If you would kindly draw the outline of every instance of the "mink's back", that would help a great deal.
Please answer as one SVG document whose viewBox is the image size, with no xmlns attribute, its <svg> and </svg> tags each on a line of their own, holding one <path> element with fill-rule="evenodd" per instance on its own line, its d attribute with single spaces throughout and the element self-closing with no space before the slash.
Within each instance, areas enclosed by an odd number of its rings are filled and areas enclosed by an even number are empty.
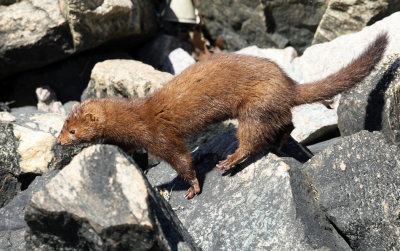
<svg viewBox="0 0 400 251">
<path fill-rule="evenodd" d="M 146 100 L 146 113 L 155 124 L 168 124 L 168 128 L 173 128 L 183 136 L 191 134 L 209 124 L 245 115 L 257 109 L 268 110 L 278 110 L 282 107 L 287 110 L 291 108 L 295 93 L 295 82 L 288 77 L 276 64 L 266 59 L 242 55 L 226 53 L 218 53 L 188 68 L 172 80 L 161 89 L 149 96 Z M 256 106 L 262 103 L 262 108 Z"/>
</svg>

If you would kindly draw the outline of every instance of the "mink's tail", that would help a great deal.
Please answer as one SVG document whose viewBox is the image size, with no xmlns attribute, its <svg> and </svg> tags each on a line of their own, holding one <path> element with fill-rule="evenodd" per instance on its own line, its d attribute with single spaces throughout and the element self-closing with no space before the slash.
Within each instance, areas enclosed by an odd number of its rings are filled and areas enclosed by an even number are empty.
<svg viewBox="0 0 400 251">
<path fill-rule="evenodd" d="M 368 76 L 375 66 L 381 59 L 388 43 L 388 34 L 385 32 L 378 35 L 377 37 L 359 57 L 354 60 L 349 64 L 337 72 L 323 79 L 313 82 L 300 85 L 296 85 L 296 94 L 295 105 L 297 105 L 319 101 L 330 98 L 350 88 L 361 81 L 367 76 Z"/>
</svg>

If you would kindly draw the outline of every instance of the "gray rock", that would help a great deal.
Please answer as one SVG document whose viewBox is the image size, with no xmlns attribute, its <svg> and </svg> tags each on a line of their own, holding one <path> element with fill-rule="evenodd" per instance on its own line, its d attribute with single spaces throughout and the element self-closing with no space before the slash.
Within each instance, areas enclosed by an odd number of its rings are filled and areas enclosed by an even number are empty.
<svg viewBox="0 0 400 251">
<path fill-rule="evenodd" d="M 177 48 L 170 53 L 167 60 L 164 64 L 162 71 L 168 72 L 174 75 L 178 75 L 184 70 L 191 65 L 195 63 L 196 63 L 195 59 L 187 52 L 181 48 Z"/>
<path fill-rule="evenodd" d="M 157 28 L 153 2 L 140 0 L 134 1 L 127 0 L 119 1 L 98 1 L 64 0 L 59 1 L 47 0 L 34 0 L 30 1 L 22 1 L 0 9 L 0 22 L 6 24 L 0 26 L 0 77 L 6 76 L 29 69 L 37 68 L 58 61 L 78 52 L 98 46 L 112 40 L 116 40 L 120 38 L 127 38 L 127 44 L 136 45 L 156 32 Z"/>
<path fill-rule="evenodd" d="M 63 106 L 66 112 L 66 114 L 69 114 L 72 110 L 74 105 L 77 105 L 81 102 L 77 101 L 70 101 L 66 103 Z"/>
<path fill-rule="evenodd" d="M 25 245 L 25 238 L 24 240 L 25 233 L 25 229 L 16 229 L 18 230 L 8 231 L 0 231 L 0 246 L 1 250 L 5 251 L 26 250 Z"/>
<path fill-rule="evenodd" d="M 330 0 L 326 12 L 325 12 L 314 36 L 313 44 L 330 41 L 335 38 L 341 35 L 357 32 L 366 26 L 371 24 L 395 12 L 400 10 L 400 3 L 396 0 L 363 0 L 359 1 L 349 0 Z"/>
<path fill-rule="evenodd" d="M 188 185 L 164 162 L 148 171 L 147 176 L 152 185 L 156 186 L 169 201 L 184 225 L 192 235 L 198 244 L 205 250 L 312 250 L 316 249 L 349 250 L 349 247 L 325 218 L 312 196 L 310 185 L 298 169 L 293 178 L 289 166 L 274 154 L 270 153 L 266 157 L 261 153 L 251 158 L 239 166 L 228 175 L 223 174 L 215 168 L 215 164 L 221 159 L 232 153 L 237 148 L 237 142 L 231 133 L 225 133 L 202 146 L 193 155 L 197 175 L 202 189 L 201 193 L 188 202 L 184 197 Z"/>
<path fill-rule="evenodd" d="M 2 208 L 0 208 L 0 250 L 8 251 L 21 250 L 25 250 L 25 234 L 27 227 L 27 225 L 24 220 L 24 215 L 25 209 L 28 203 L 31 199 L 34 193 L 38 192 L 40 190 L 47 184 L 49 180 L 55 176 L 58 171 L 54 170 L 56 171 L 51 171 L 41 176 L 36 177 L 26 190 L 22 191 L 5 206 Z"/>
<path fill-rule="evenodd" d="M 102 250 L 160 250 L 197 250 L 191 239 L 167 203 L 151 188 L 141 172 L 121 150 L 114 146 L 97 145 L 86 149 L 74 158 L 71 163 L 62 170 L 48 183 L 44 189 L 34 195 L 26 210 L 25 219 L 29 227 L 26 237 L 27 243 L 27 248 L 41 250 L 74 250 L 79 249 Z"/>
<path fill-rule="evenodd" d="M 315 31 L 319 23 L 326 8 L 325 1 L 320 0 L 299 2 L 293 0 L 289 1 L 277 0 L 270 1 L 264 0 L 251 1 L 245 0 L 236 1 L 230 0 L 220 0 L 216 1 L 197 1 L 197 7 L 208 31 L 213 39 L 221 37 L 228 50 L 237 50 L 251 45 L 255 45 L 266 48 L 273 47 L 283 48 L 289 44 L 302 53 L 306 47 L 310 45 Z"/>
<path fill-rule="evenodd" d="M 55 61 L 64 58 L 73 51 L 73 43 L 68 23 L 61 14 L 57 1 L 45 0 L 35 0 L 33 1 L 22 1 L 0 9 L 0 22 L 8 25 L 0 25 L 0 77 L 31 68 L 36 68 Z"/>
<path fill-rule="evenodd" d="M 323 78 L 331 74 L 336 72 L 349 63 L 364 51 L 369 44 L 374 40 L 379 33 L 383 32 L 387 32 L 389 36 L 389 43 L 387 49 L 386 47 L 385 55 L 400 53 L 400 43 L 396 42 L 400 40 L 400 34 L 397 28 L 400 24 L 400 12 L 398 12 L 365 28 L 361 31 L 357 33 L 341 36 L 329 42 L 315 45 L 308 47 L 301 57 L 295 58 L 292 63 L 292 71 L 288 72 L 290 76 L 300 83 L 305 83 L 315 81 Z"/>
<path fill-rule="evenodd" d="M 171 74 L 155 70 L 152 66 L 133 60 L 108 60 L 103 62 L 96 64 L 92 71 L 90 82 L 82 95 L 81 100 L 85 100 L 89 98 L 116 97 L 121 97 L 134 98 L 143 97 L 159 88 L 169 81 L 173 77 Z"/>
<path fill-rule="evenodd" d="M 25 175 L 41 174 L 56 169 L 60 168 L 71 160 L 71 156 L 79 152 L 83 148 L 89 144 L 85 144 L 69 147 L 62 147 L 55 144 L 55 139 L 63 124 L 64 116 L 59 114 L 38 112 L 25 113 L 32 108 L 14 110 L 12 113 L 0 112 L 0 124 L 2 128 L 0 131 L 0 181 L 2 193 L 0 193 L 0 208 L 16 195 L 20 188 L 21 179 Z"/>
<path fill-rule="evenodd" d="M 75 50 L 80 51 L 86 49 L 92 48 L 112 39 L 134 35 L 148 35 L 154 33 L 157 29 L 156 20 L 153 2 L 140 0 L 134 1 L 129 0 L 113 1 L 92 1 L 70 0 L 61 0 L 59 3 L 62 14 L 67 19 L 70 26 Z"/>
<path fill-rule="evenodd" d="M 5 102 L 0 102 L 0 112 L 10 112 L 11 108 L 10 110 L 9 104 L 11 103 Z"/>
<path fill-rule="evenodd" d="M 18 164 L 18 157 L 16 149 L 17 148 L 15 138 L 13 132 L 13 127 L 12 123 L 5 121 L 0 121 L 0 192 L 0 207 L 1 207 L 8 203 L 17 193 L 21 189 L 18 181 L 17 176 L 20 172 Z"/>
<path fill-rule="evenodd" d="M 309 144 L 312 142 L 320 141 L 321 138 L 325 138 L 333 133 L 337 130 L 337 115 L 335 110 L 329 109 L 325 106 L 319 103 L 315 103 L 311 104 L 307 104 L 295 107 L 292 110 L 294 129 L 291 134 L 294 139 L 304 144 Z"/>
<path fill-rule="evenodd" d="M 362 130 L 375 131 L 381 131 L 390 142 L 397 145 L 400 144 L 400 127 L 398 120 L 400 114 L 398 110 L 398 100 L 400 84 L 400 63 L 399 54 L 394 54 L 384 58 L 375 70 L 363 81 L 356 87 L 349 91 L 343 94 L 338 107 L 338 123 L 341 134 L 346 135 L 350 135 Z"/>
<path fill-rule="evenodd" d="M 322 151 L 329 146 L 340 143 L 342 138 L 340 137 L 334 137 L 336 138 L 331 138 L 331 139 L 316 143 L 317 144 L 308 145 L 307 148 L 315 155 L 320 152 Z"/>
<path fill-rule="evenodd" d="M 310 160 L 302 168 L 312 181 L 317 200 L 326 213 L 328 218 L 346 239 L 352 248 L 356 250 L 399 249 L 400 245 L 400 228 L 399 223 L 400 201 L 400 161 L 398 147 L 387 144 L 382 134 L 376 132 L 372 133 L 363 131 L 356 134 L 342 138 L 341 143 L 330 146 Z"/>
</svg>

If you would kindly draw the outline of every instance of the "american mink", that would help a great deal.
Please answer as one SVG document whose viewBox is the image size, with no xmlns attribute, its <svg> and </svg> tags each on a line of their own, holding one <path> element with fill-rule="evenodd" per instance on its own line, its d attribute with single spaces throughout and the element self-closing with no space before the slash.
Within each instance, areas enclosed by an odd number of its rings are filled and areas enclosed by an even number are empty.
<svg viewBox="0 0 400 251">
<path fill-rule="evenodd" d="M 185 137 L 210 124 L 228 119 L 237 118 L 239 122 L 237 137 L 239 141 L 238 149 L 231 155 L 217 164 L 217 168 L 227 170 L 246 159 L 250 155 L 271 144 L 279 142 L 289 134 L 293 128 L 291 120 L 291 108 L 298 105 L 324 100 L 350 88 L 365 78 L 380 60 L 388 43 L 388 35 L 384 33 L 378 36 L 359 57 L 337 72 L 321 80 L 310 83 L 299 85 L 292 79 L 276 64 L 267 59 L 249 56 L 226 53 L 218 53 L 189 67 L 159 90 L 146 97 L 133 100 L 122 98 L 107 98 L 86 100 L 71 111 L 57 139 L 57 143 L 63 145 L 76 144 L 102 138 L 125 149 L 133 147 L 144 148 L 168 162 L 190 185 L 185 197 L 190 199 L 201 191 L 192 164 L 191 155 L 184 142 Z"/>
</svg>

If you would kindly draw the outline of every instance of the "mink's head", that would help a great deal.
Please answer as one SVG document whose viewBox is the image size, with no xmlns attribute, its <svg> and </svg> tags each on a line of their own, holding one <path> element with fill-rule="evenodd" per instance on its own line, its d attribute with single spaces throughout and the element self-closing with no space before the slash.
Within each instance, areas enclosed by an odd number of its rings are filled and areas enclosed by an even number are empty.
<svg viewBox="0 0 400 251">
<path fill-rule="evenodd" d="M 62 129 L 58 137 L 56 142 L 60 145 L 73 145 L 85 142 L 89 142 L 100 138 L 103 136 L 104 128 L 104 113 L 101 109 L 101 107 L 98 103 L 97 106 L 94 101 L 86 101 L 79 105 L 75 105 L 65 121 Z"/>
</svg>

